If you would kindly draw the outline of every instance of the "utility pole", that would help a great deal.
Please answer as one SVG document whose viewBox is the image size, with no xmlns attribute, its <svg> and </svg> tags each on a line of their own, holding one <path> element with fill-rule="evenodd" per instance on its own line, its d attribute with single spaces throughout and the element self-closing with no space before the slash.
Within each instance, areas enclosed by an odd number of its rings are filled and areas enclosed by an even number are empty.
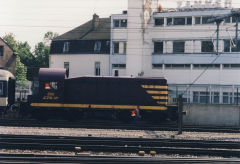
<svg viewBox="0 0 240 164">
<path fill-rule="evenodd" d="M 216 49 L 216 55 L 219 55 L 219 29 L 220 25 L 223 20 L 221 19 L 216 21 L 217 27 L 217 36 Z"/>
<path fill-rule="evenodd" d="M 235 35 L 235 39 L 234 43 L 237 47 L 238 41 L 238 29 L 239 19 L 239 15 L 237 15 L 235 16 L 236 22 L 236 26 Z"/>
<path fill-rule="evenodd" d="M 183 122 L 183 97 L 181 93 L 178 98 L 178 135 L 182 134 Z"/>
</svg>

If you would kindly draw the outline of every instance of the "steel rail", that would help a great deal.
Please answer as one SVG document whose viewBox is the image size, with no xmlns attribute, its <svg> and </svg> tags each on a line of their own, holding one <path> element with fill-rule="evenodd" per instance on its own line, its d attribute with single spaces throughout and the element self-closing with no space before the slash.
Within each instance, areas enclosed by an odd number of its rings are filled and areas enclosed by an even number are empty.
<svg viewBox="0 0 240 164">
<path fill-rule="evenodd" d="M 138 130 L 149 130 L 170 131 L 177 131 L 177 125 L 174 123 L 169 123 L 157 124 L 155 123 L 137 122 L 126 123 L 114 121 L 93 121 L 95 120 L 85 121 L 72 122 L 62 121 L 58 121 L 54 120 L 50 122 L 43 122 L 35 120 L 20 120 L 18 119 L 14 120 L 4 119 L 0 119 L 0 126 L 6 126 L 27 127 L 42 127 L 63 128 L 78 128 L 99 129 L 117 129 Z M 213 132 L 234 133 L 240 133 L 240 127 L 232 126 L 222 127 L 224 126 L 186 126 L 186 124 L 183 128 L 183 131 L 196 132 Z"/>
<path fill-rule="evenodd" d="M 189 158 L 173 158 L 151 157 L 139 157 L 135 156 L 131 157 L 115 157 L 111 156 L 83 155 L 70 156 L 64 155 L 46 155 L 26 154 L 0 154 L 0 162 L 3 163 L 25 163 L 29 162 L 34 163 L 51 162 L 58 163 L 80 163 L 78 162 L 85 163 L 144 163 L 148 162 L 153 163 L 164 163 L 162 164 L 169 163 L 221 163 L 239 163 L 240 161 L 239 159 L 213 159 L 203 158 L 199 159 Z"/>
</svg>

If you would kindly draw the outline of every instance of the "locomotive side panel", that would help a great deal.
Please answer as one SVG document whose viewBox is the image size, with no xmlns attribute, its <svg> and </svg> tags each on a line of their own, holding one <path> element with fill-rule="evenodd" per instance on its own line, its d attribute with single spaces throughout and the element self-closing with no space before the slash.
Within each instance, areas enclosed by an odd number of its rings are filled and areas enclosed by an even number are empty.
<svg viewBox="0 0 240 164">
<path fill-rule="evenodd" d="M 79 77 L 81 78 L 69 79 L 65 79 L 64 96 L 64 103 L 94 104 L 105 105 L 132 105 L 153 106 L 160 106 L 166 105 L 167 99 L 167 84 L 165 79 L 149 79 L 127 78 L 114 78 L 92 77 Z M 163 101 L 163 104 L 158 102 Z"/>
</svg>

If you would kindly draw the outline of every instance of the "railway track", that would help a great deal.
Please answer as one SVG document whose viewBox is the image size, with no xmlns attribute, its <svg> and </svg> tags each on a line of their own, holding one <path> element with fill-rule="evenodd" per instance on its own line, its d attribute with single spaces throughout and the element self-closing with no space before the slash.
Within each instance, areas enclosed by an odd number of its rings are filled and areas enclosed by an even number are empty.
<svg viewBox="0 0 240 164">
<path fill-rule="evenodd" d="M 0 119 L 0 126 L 7 126 L 28 127 L 42 127 L 63 128 L 78 128 L 99 129 L 117 129 L 138 130 L 149 130 L 170 131 L 178 131 L 176 123 L 171 123 L 173 122 L 168 123 L 156 124 L 157 123 L 135 122 L 125 123 L 117 121 L 107 121 L 99 120 L 101 121 L 91 120 L 86 120 L 73 122 L 58 120 L 51 120 L 43 122 L 37 120 L 31 119 Z M 240 127 L 235 127 L 231 126 L 227 127 L 215 126 L 184 126 L 182 131 L 197 132 L 213 132 L 234 133 L 240 133 Z"/>
<path fill-rule="evenodd" d="M 151 163 L 163 164 L 168 163 L 184 163 L 182 164 L 191 163 L 217 163 L 221 164 L 230 163 L 232 164 L 239 163 L 240 161 L 239 159 L 185 159 L 187 158 L 179 159 L 170 158 L 172 159 L 165 158 L 151 157 L 123 157 L 101 156 L 88 156 L 90 155 L 82 156 L 76 156 L 54 155 L 45 155 L 23 154 L 0 154 L 0 162 L 3 163 L 38 163 L 70 163 L 143 163 L 145 164 L 146 162 Z"/>
<path fill-rule="evenodd" d="M 74 152 L 76 147 L 81 147 L 81 151 L 90 152 L 103 152 L 118 153 L 116 152 L 125 153 L 137 153 L 143 151 L 148 154 L 152 151 L 154 151 L 158 153 L 171 155 L 174 154 L 186 155 L 205 156 L 234 157 L 240 157 L 240 142 L 228 141 L 197 140 L 190 140 L 168 139 L 154 139 L 132 138 L 113 138 L 91 137 L 69 137 L 47 136 L 9 135 L 0 135 L 0 149 L 9 149 L 32 150 L 39 150 L 43 151 L 47 150 L 56 151 L 65 151 Z"/>
</svg>

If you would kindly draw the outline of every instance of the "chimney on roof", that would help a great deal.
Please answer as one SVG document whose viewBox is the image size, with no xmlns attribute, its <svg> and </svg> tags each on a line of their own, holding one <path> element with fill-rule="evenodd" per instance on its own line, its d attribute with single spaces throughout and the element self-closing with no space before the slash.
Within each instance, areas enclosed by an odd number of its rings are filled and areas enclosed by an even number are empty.
<svg viewBox="0 0 240 164">
<path fill-rule="evenodd" d="M 97 28 L 99 25 L 99 17 L 96 13 L 93 15 L 92 24 L 92 28 L 93 30 L 97 29 Z"/>
</svg>

